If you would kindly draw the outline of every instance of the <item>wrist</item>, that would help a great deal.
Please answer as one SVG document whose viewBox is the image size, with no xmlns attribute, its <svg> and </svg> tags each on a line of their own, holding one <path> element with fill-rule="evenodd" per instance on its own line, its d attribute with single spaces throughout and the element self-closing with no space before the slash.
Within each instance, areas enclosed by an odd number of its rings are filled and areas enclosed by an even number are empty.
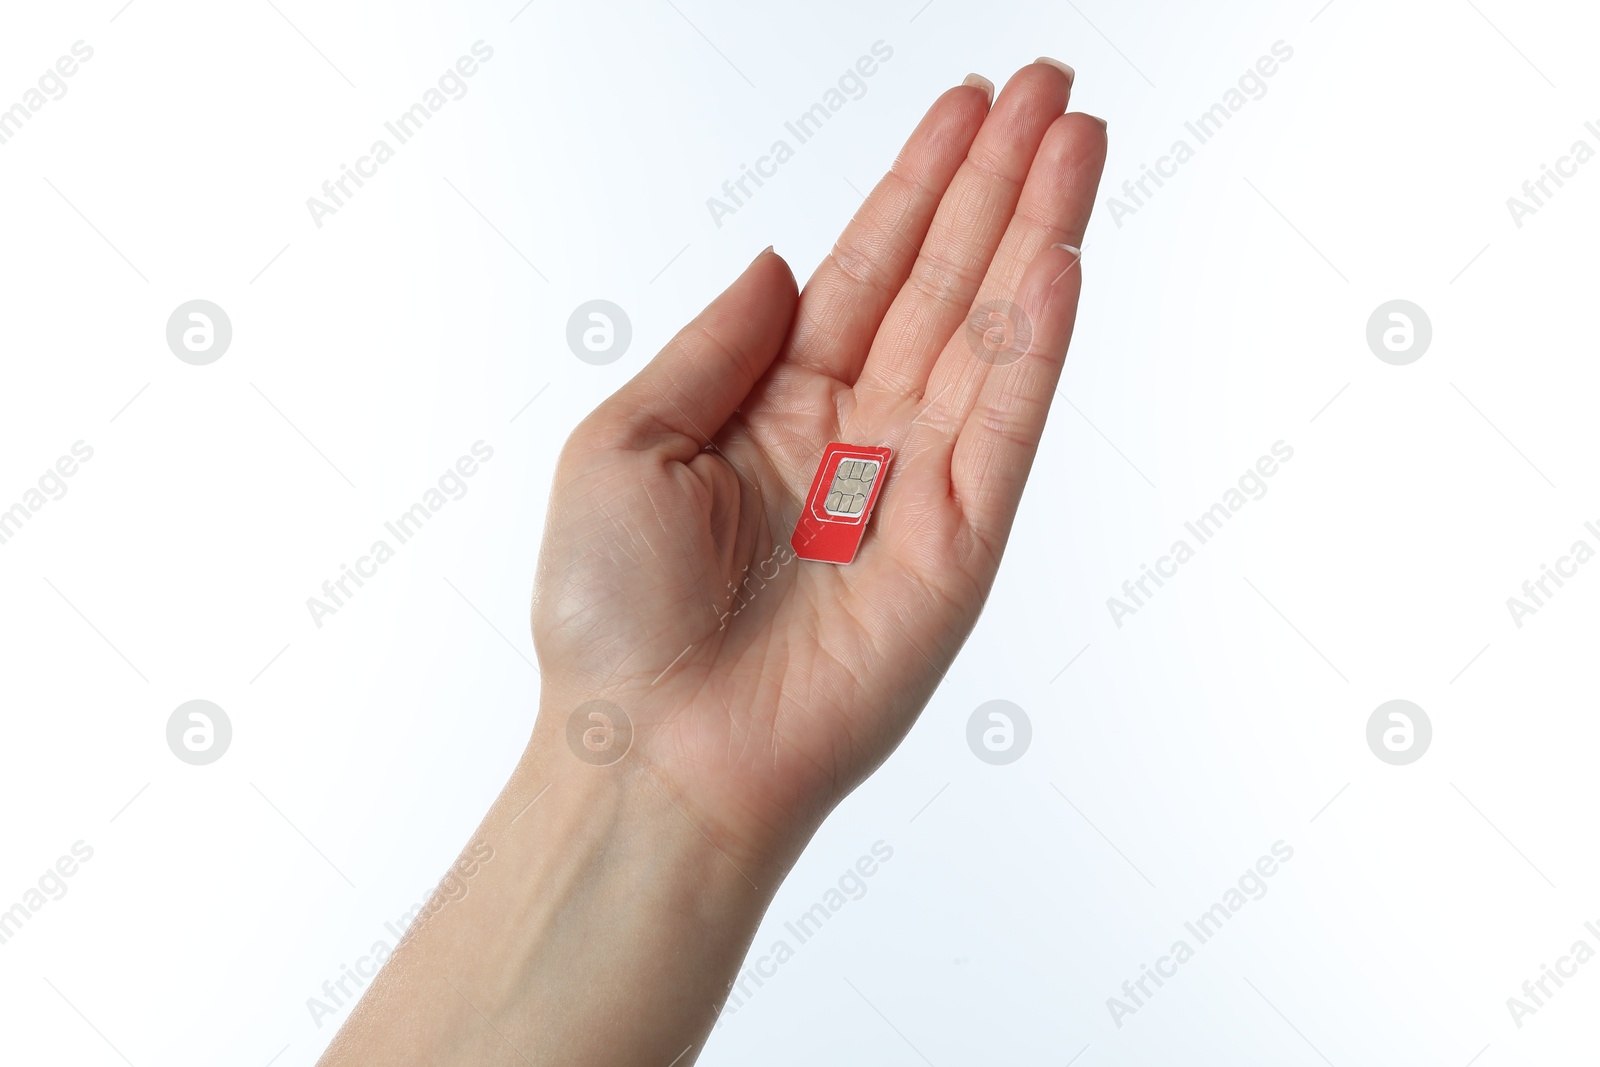
<svg viewBox="0 0 1600 1067">
<path fill-rule="evenodd" d="M 792 804 L 771 804 L 771 797 L 745 787 L 742 776 L 708 763 L 707 749 L 726 747 L 690 743 L 703 738 L 705 724 L 725 721 L 727 709 L 684 706 L 669 691 L 617 694 L 610 698 L 597 698 L 546 685 L 533 734 L 516 771 L 529 788 L 559 790 L 569 803 L 590 809 L 587 831 L 607 838 L 626 834 L 625 822 L 644 822 L 655 828 L 649 845 L 683 861 L 717 859 L 713 874 L 719 881 L 729 875 L 767 900 L 791 867 L 816 827 Z"/>
<path fill-rule="evenodd" d="M 694 901 L 681 901 L 688 908 L 706 901 L 722 919 L 748 908 L 756 921 L 792 863 L 792 858 L 724 811 L 709 810 L 701 797 L 689 797 L 653 751 L 663 731 L 605 699 L 559 696 L 548 692 L 541 697 L 538 724 L 505 792 L 523 799 L 510 806 L 511 831 L 542 809 L 541 825 L 550 825 L 573 852 L 602 854 L 609 860 L 650 872 L 650 880 L 666 891 L 685 886 L 693 891 Z"/>
</svg>

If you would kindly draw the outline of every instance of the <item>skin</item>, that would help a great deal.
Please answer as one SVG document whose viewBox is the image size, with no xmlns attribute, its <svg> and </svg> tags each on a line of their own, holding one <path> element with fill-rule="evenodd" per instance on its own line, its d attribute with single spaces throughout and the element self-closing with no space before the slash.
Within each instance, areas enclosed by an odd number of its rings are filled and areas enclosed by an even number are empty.
<svg viewBox="0 0 1600 1067">
<path fill-rule="evenodd" d="M 953 88 L 938 99 L 801 294 L 783 259 L 767 249 L 648 365 L 574 430 L 557 468 L 531 617 L 542 676 L 539 718 L 521 762 L 436 896 L 437 910 L 417 920 L 325 1054 L 322 1064 L 589 1064 L 687 1067 L 698 1055 L 770 899 L 823 818 L 902 741 L 966 638 L 992 585 L 1065 358 L 1081 286 L 1080 248 L 1105 158 L 1105 124 L 1085 114 L 1066 114 L 1071 77 L 1043 61 L 1021 69 L 992 103 L 982 84 Z M 864 544 L 848 567 L 794 560 L 786 547 L 826 443 L 889 444 L 895 456 Z M 991 301 L 1005 301 L 1024 341 L 976 346 L 969 321 Z"/>
</svg>

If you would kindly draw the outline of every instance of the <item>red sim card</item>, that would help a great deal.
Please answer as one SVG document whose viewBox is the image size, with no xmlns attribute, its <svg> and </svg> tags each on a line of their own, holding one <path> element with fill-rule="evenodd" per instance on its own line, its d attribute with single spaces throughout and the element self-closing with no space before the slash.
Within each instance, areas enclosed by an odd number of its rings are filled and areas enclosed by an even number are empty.
<svg viewBox="0 0 1600 1067">
<path fill-rule="evenodd" d="M 892 453 L 890 448 L 831 443 L 827 446 L 791 540 L 798 558 L 837 564 L 848 564 L 853 560 L 864 536 L 871 513 L 884 483 Z"/>
</svg>

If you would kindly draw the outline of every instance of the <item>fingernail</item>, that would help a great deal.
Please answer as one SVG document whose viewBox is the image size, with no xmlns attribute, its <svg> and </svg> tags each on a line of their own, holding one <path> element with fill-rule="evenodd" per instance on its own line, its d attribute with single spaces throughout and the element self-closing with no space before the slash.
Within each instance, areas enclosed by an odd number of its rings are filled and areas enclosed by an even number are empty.
<svg viewBox="0 0 1600 1067">
<path fill-rule="evenodd" d="M 988 79 L 976 73 L 972 73 L 965 78 L 962 85 L 977 87 L 985 92 L 988 102 L 992 105 L 995 89 L 994 84 Z"/>
<path fill-rule="evenodd" d="M 1061 71 L 1066 77 L 1070 86 L 1073 82 L 1075 78 L 1075 71 L 1071 66 L 1063 62 L 1050 57 L 1042 57 L 1035 60 L 1036 63 L 1047 65 L 1055 68 Z"/>
<path fill-rule="evenodd" d="M 1097 121 L 1104 129 L 1108 126 L 1106 119 L 1095 115 L 1091 114 L 1087 116 Z"/>
<path fill-rule="evenodd" d="M 774 245 L 770 245 L 757 254 L 751 262 L 753 263 L 769 253 L 774 251 Z"/>
<path fill-rule="evenodd" d="M 1055 243 L 1050 247 L 1064 250 L 1072 254 L 1074 258 L 1051 282 L 1052 288 L 1062 280 L 1081 260 L 1082 252 L 1080 247 L 1062 243 Z"/>
</svg>

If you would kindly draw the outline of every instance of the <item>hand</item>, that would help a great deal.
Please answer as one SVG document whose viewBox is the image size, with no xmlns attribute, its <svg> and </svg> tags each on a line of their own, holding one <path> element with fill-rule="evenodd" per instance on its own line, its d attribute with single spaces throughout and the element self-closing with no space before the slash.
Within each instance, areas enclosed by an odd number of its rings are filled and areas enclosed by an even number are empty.
<svg viewBox="0 0 1600 1067">
<path fill-rule="evenodd" d="M 801 294 L 783 260 L 768 250 L 634 378 L 574 430 L 558 467 L 539 567 L 532 621 L 545 686 L 535 748 L 565 749 L 566 718 L 589 699 L 604 699 L 625 710 L 635 733 L 622 772 L 648 775 L 734 862 L 760 865 L 794 855 L 833 805 L 883 761 L 905 735 L 973 626 L 994 578 L 1047 415 L 1072 329 L 1082 277 L 1077 258 L 1106 154 L 1105 124 L 1085 114 L 1064 114 L 1072 79 L 1043 61 L 1020 70 L 990 107 L 991 87 L 968 83 L 941 96 Z M 844 567 L 795 560 L 788 541 L 825 446 L 832 441 L 894 448 L 889 475 L 857 559 Z"/>
<path fill-rule="evenodd" d="M 992 107 L 982 79 L 941 96 L 803 293 L 770 250 L 571 437 L 557 472 L 536 587 L 533 622 L 542 671 L 541 713 L 527 751 L 452 870 L 466 888 L 410 928 L 324 1056 L 323 1065 L 569 1062 L 647 1067 L 694 1062 L 785 870 L 828 810 L 902 739 L 966 636 L 992 583 L 1065 355 L 1080 289 L 1077 254 L 1106 152 L 1103 123 L 1063 113 L 1071 78 L 1044 61 L 1019 72 Z M 888 444 L 896 453 L 860 554 L 846 567 L 794 560 L 787 543 L 825 444 Z M 632 747 L 616 763 L 586 767 L 567 746 L 567 723 L 592 699 L 617 704 L 633 723 Z"/>
</svg>

